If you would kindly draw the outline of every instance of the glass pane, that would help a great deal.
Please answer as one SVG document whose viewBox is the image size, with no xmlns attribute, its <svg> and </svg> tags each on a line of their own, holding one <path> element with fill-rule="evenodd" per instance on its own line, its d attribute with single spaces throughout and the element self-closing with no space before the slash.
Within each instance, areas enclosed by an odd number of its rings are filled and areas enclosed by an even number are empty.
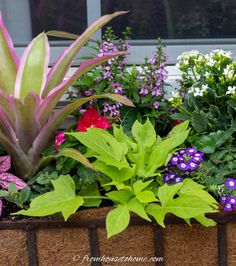
<svg viewBox="0 0 236 266">
<path fill-rule="evenodd" d="M 113 28 L 116 34 L 120 34 L 124 29 L 128 25 L 132 27 L 133 36 L 132 39 L 155 39 L 159 37 L 166 39 L 183 39 L 216 38 L 236 38 L 236 1 L 234 0 L 151 0 L 101 0 L 102 8 L 102 14 L 110 13 L 119 10 L 130 10 L 129 14 L 114 19 L 110 24 Z"/>
<path fill-rule="evenodd" d="M 51 1 L 45 0 L 30 0 L 31 15 L 32 27 L 32 32 L 33 36 L 34 36 L 43 31 L 46 31 L 54 29 L 59 30 L 80 34 L 86 29 L 87 25 L 87 15 L 86 0 L 49 0 Z"/>
<path fill-rule="evenodd" d="M 60 30 L 78 34 L 82 33 L 87 27 L 87 0 L 14 0 L 0 0 L 0 9 L 2 12 L 4 21 L 15 45 L 24 45 L 30 41 L 36 35 L 43 31 L 54 30 Z M 56 38 L 50 37 L 51 41 Z"/>
</svg>

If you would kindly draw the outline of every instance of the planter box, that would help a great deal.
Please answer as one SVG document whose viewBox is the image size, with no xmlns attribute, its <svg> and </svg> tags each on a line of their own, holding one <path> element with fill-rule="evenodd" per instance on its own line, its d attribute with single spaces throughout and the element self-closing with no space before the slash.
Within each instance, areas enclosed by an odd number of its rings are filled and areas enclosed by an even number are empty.
<svg viewBox="0 0 236 266">
<path fill-rule="evenodd" d="M 0 265 L 19 266 L 34 266 L 38 265 L 42 266 L 87 265 L 152 265 L 195 266 L 236 265 L 236 214 L 219 214 L 211 215 L 218 223 L 217 227 L 206 228 L 198 224 L 193 224 L 191 227 L 185 224 L 181 220 L 171 216 L 166 219 L 166 227 L 164 230 L 154 223 L 147 222 L 135 216 L 132 217 L 130 225 L 126 231 L 116 236 L 109 239 L 106 238 L 105 217 L 110 208 L 83 210 L 76 214 L 70 219 L 66 223 L 61 220 L 56 220 L 41 218 L 31 218 L 13 221 L 5 220 L 0 220 L 0 253 L 1 261 Z M 157 262 L 151 261 L 137 262 L 135 257 L 148 259 L 152 257 L 159 258 Z M 110 258 L 116 259 L 123 256 L 130 262 L 109 262 Z M 90 262 L 91 257 L 99 257 L 104 260 L 101 262 Z"/>
</svg>

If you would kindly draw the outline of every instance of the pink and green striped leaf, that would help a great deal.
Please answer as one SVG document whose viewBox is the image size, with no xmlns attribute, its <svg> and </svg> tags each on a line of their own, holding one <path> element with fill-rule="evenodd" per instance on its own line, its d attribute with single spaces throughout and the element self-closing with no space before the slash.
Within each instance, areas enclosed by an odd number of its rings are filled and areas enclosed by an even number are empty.
<svg viewBox="0 0 236 266">
<path fill-rule="evenodd" d="M 116 12 L 112 14 L 105 15 L 101 17 L 89 26 L 84 33 L 77 38 L 61 55 L 51 69 L 48 75 L 47 85 L 46 86 L 44 92 L 43 90 L 42 98 L 45 98 L 51 90 L 61 83 L 64 77 L 71 65 L 74 59 L 79 51 L 90 39 L 96 32 L 96 31 L 107 23 L 112 19 L 120 15 L 125 14 L 128 12 L 126 11 L 119 11 L 121 12 Z"/>
<path fill-rule="evenodd" d="M 7 116 L 13 127 L 15 126 L 16 121 L 15 114 L 15 110 L 14 99 L 12 95 L 10 95 L 7 97 L 6 97 L 2 94 L 0 92 L 0 106 L 4 109 Z"/>
<path fill-rule="evenodd" d="M 38 94 L 34 93 L 30 93 L 25 97 L 24 101 L 23 101 L 19 99 L 15 99 L 16 117 L 17 121 L 16 128 L 16 133 L 18 140 L 18 141 L 24 152 L 27 152 L 28 150 L 31 146 L 35 138 L 39 132 L 41 128 L 40 122 L 39 122 L 37 113 L 38 113 L 39 108 L 40 104 L 40 100 L 41 100 Z"/>
<path fill-rule="evenodd" d="M 53 31 L 50 31 L 46 32 L 47 36 L 51 36 L 61 38 L 63 38 L 75 40 L 80 36 L 72 33 L 71 33 L 63 31 L 51 30 Z M 92 42 L 96 43 L 96 41 L 92 39 L 89 39 L 89 42 Z"/>
<path fill-rule="evenodd" d="M 53 30 L 46 32 L 47 36 L 51 36 L 56 37 L 63 38 L 76 40 L 79 36 L 79 35 L 63 31 Z"/>
<path fill-rule="evenodd" d="M 5 96 L 9 94 L 14 94 L 14 86 L 16 78 L 19 61 L 15 52 L 14 48 L 13 43 L 9 35 L 3 22 L 1 12 L 0 15 L 0 58 L 1 62 L 0 67 L 0 88 Z"/>
<path fill-rule="evenodd" d="M 15 97 L 23 99 L 26 96 L 31 92 L 34 92 L 40 95 L 46 83 L 47 69 L 48 69 L 50 50 L 47 37 L 45 33 L 41 33 L 35 38 L 31 42 L 26 49 L 22 57 L 18 71 L 16 79 L 15 88 Z"/>
</svg>

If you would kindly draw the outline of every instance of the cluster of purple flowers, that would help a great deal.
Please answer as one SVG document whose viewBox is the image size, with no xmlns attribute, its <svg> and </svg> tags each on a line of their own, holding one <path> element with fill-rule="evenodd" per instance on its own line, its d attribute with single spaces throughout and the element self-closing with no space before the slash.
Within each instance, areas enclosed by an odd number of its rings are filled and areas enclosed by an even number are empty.
<svg viewBox="0 0 236 266">
<path fill-rule="evenodd" d="M 98 76 L 98 81 L 104 80 L 105 79 L 109 81 L 112 81 L 114 78 L 112 71 L 113 69 L 112 70 L 114 63 L 116 66 L 116 68 L 121 69 L 124 64 L 125 60 L 125 56 L 122 56 L 120 60 L 116 59 L 118 58 L 113 58 L 108 60 L 104 67 L 102 67 L 102 70 L 99 77 Z M 116 53 L 121 49 L 115 45 L 109 40 L 106 40 L 101 43 L 101 44 L 99 52 L 96 56 L 101 57 L 108 54 L 112 54 Z"/>
<path fill-rule="evenodd" d="M 229 195 L 227 196 L 222 196 L 220 199 L 220 201 L 223 205 L 223 210 L 225 211 L 229 211 L 236 210 L 236 197 L 233 195 Z M 232 193 L 236 188 L 236 180 L 232 178 L 227 178 L 226 182 L 225 183 L 225 187 L 228 188 Z"/>
<path fill-rule="evenodd" d="M 163 94 L 163 91 L 164 83 L 168 76 L 168 73 L 165 65 L 167 58 L 165 54 L 161 54 L 155 53 L 152 57 L 147 60 L 146 65 L 146 66 L 138 77 L 138 81 L 142 82 L 143 86 L 139 89 L 139 94 L 141 97 L 149 95 L 154 101 L 153 105 L 156 110 L 159 108 L 159 104 L 160 96 L 164 95 Z"/>
<path fill-rule="evenodd" d="M 204 153 L 200 152 L 197 151 L 196 147 L 193 147 L 185 149 L 181 149 L 174 153 L 172 157 L 171 157 L 167 166 L 165 170 L 169 172 L 164 174 L 163 178 L 163 182 L 168 184 L 173 183 L 175 184 L 180 182 L 185 178 L 182 176 L 191 174 L 192 171 L 196 170 L 203 159 Z"/>
<path fill-rule="evenodd" d="M 117 102 L 115 103 L 104 103 L 103 106 L 103 111 L 104 115 L 112 117 L 119 117 L 120 115 L 120 110 L 119 110 L 122 105 L 121 103 Z M 114 82 L 111 84 L 112 88 L 112 92 L 115 94 L 124 95 L 124 90 L 119 82 Z"/>
<path fill-rule="evenodd" d="M 101 72 L 98 78 L 98 81 L 104 80 L 104 79 L 108 81 L 111 85 L 106 89 L 116 94 L 124 95 L 124 90 L 120 84 L 121 83 L 117 82 L 110 83 L 113 80 L 115 80 L 114 75 L 116 75 L 118 71 L 122 71 L 123 67 L 125 64 L 126 57 L 122 55 L 122 57 L 110 59 L 101 70 Z M 100 49 L 98 55 L 100 57 L 106 54 L 116 53 L 120 50 L 124 51 L 128 49 L 128 44 L 123 42 L 122 47 L 118 47 L 113 44 L 110 40 L 106 40 L 101 43 Z M 104 103 L 103 106 L 103 114 L 112 117 L 119 117 L 120 113 L 119 108 L 123 105 L 120 103 L 115 103 L 117 104 L 109 103 Z"/>
</svg>

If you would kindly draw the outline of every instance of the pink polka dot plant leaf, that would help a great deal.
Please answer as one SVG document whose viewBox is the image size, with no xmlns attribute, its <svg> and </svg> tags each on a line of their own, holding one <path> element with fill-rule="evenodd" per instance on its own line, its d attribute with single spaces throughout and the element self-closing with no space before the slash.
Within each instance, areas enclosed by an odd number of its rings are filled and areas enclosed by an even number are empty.
<svg viewBox="0 0 236 266">
<path fill-rule="evenodd" d="M 7 172 L 11 167 L 11 159 L 9 155 L 5 156 L 1 156 L 0 159 L 0 185 L 3 189 L 7 190 L 10 183 L 14 183 L 18 191 L 19 190 L 20 190 L 24 188 L 24 187 L 28 185 L 22 180 L 16 176 L 10 173 L 7 173 Z"/>
<path fill-rule="evenodd" d="M 15 185 L 17 189 L 17 190 L 21 190 L 22 189 L 26 186 L 27 186 L 27 184 L 19 178 L 16 176 L 10 173 L 1 173 L 0 176 L 0 185 L 2 188 L 7 190 L 10 183 L 16 184 Z"/>
<path fill-rule="evenodd" d="M 9 155 L 5 156 L 1 156 L 0 159 L 0 173 L 4 173 L 8 171 L 11 167 L 11 160 Z"/>
</svg>

